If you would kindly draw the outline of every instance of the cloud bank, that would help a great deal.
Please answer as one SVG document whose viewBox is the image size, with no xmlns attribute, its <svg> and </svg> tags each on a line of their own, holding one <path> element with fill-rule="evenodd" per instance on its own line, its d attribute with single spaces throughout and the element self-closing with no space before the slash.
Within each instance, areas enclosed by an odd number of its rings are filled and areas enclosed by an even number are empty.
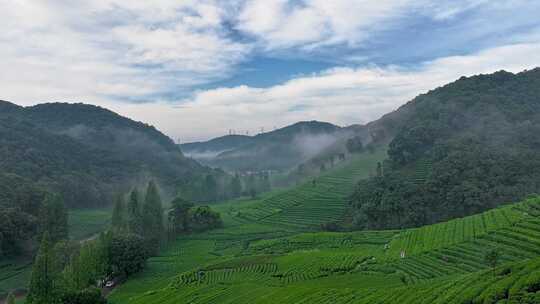
<svg viewBox="0 0 540 304">
<path fill-rule="evenodd" d="M 534 16 L 540 8 L 540 3 L 523 0 L 501 1 L 471 0 L 438 1 L 418 0 L 336 0 L 332 1 L 316 0 L 183 0 L 129 1 L 115 0 L 59 1 L 0 1 L 0 68 L 1 98 L 25 105 L 51 101 L 87 102 L 110 108 L 119 113 L 154 125 L 172 137 L 187 141 L 226 134 L 229 129 L 253 134 L 262 127 L 269 129 L 304 120 L 324 120 L 343 125 L 368 122 L 394 109 L 419 94 L 460 77 L 506 69 L 515 72 L 540 65 L 540 24 Z M 307 74 L 284 75 L 287 80 L 269 86 L 247 85 L 222 86 L 218 84 L 243 72 L 259 57 L 330 61 L 334 67 Z M 418 54 L 434 54 L 427 58 Z"/>
</svg>

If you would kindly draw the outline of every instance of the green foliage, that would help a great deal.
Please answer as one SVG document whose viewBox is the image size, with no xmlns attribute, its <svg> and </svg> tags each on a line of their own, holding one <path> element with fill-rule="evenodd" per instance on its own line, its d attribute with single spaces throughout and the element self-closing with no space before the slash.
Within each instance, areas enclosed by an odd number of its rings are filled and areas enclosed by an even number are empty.
<svg viewBox="0 0 540 304">
<path fill-rule="evenodd" d="M 48 232 L 52 242 L 56 242 L 68 238 L 68 213 L 61 196 L 56 194 L 48 194 L 45 198 L 39 214 L 39 228 L 41 234 Z"/>
<path fill-rule="evenodd" d="M 157 186 L 152 180 L 147 187 L 145 201 L 143 207 L 143 214 L 144 236 L 149 246 L 150 252 L 154 254 L 158 252 L 164 231 L 163 218 L 163 212 L 161 198 L 159 194 Z"/>
<path fill-rule="evenodd" d="M 116 195 L 111 221 L 111 224 L 114 230 L 118 231 L 122 231 L 125 229 L 126 223 L 126 213 L 124 199 L 122 195 Z"/>
<path fill-rule="evenodd" d="M 42 237 L 40 248 L 34 262 L 29 288 L 29 292 L 27 296 L 26 303 L 31 304 L 49 304 L 58 303 L 58 291 L 55 287 L 55 281 L 58 275 L 58 269 L 56 268 L 50 240 L 49 233 L 45 232 Z"/>
<path fill-rule="evenodd" d="M 103 234 L 96 240 L 85 242 L 81 247 L 78 253 L 71 256 L 71 260 L 64 269 L 63 274 L 63 287 L 70 292 L 77 292 L 95 284 L 98 280 L 102 280 L 107 275 L 109 268 L 109 237 Z"/>
<path fill-rule="evenodd" d="M 153 127 L 140 122 L 136 122 L 100 107 L 82 104 L 51 103 L 28 107 L 21 107 L 3 101 L 2 105 L 9 105 L 10 111 L 0 111 L 0 157 L 3 161 L 0 165 L 0 181 L 8 174 L 13 181 L 14 177 L 25 182 L 7 183 L 5 188 L 12 184 L 16 185 L 6 192 L 0 191 L 0 204 L 4 195 L 9 196 L 10 204 L 22 207 L 20 198 L 31 193 L 28 189 L 33 188 L 60 193 L 69 207 L 85 208 L 106 206 L 112 203 L 114 193 L 127 190 L 132 181 L 146 174 L 152 175 L 164 190 L 172 192 L 178 187 L 185 187 L 191 179 L 212 174 L 220 177 L 225 174 L 203 167 L 192 160 L 183 156 L 180 150 L 174 142 Z M 202 200 L 201 193 L 196 193 L 193 200 Z M 26 205 L 31 205 L 34 201 L 24 199 Z M 4 185 L 0 184 L 0 189 L 4 191 Z"/>
<path fill-rule="evenodd" d="M 392 124 L 398 127 L 388 149 L 388 160 L 384 166 L 384 174 L 360 183 L 353 197 L 358 227 L 363 228 L 399 228 L 425 225 L 481 212 L 506 202 L 523 199 L 527 194 L 537 192 L 540 188 L 540 155 L 538 151 L 540 139 L 540 108 L 539 99 L 540 70 L 536 69 L 515 75 L 504 72 L 461 79 L 453 83 L 418 97 L 392 114 L 393 122 L 383 119 L 376 124 Z"/>
<path fill-rule="evenodd" d="M 128 234 L 126 235 L 116 235 L 112 238 L 109 249 L 109 262 L 113 273 L 122 277 L 128 277 L 136 273 L 141 271 L 144 267 L 149 254 L 145 241 L 140 235 L 134 234 Z"/>
<path fill-rule="evenodd" d="M 189 219 L 189 227 L 191 231 L 199 232 L 218 228 L 223 226 L 223 223 L 221 219 L 220 214 L 216 212 L 211 210 L 209 206 L 199 206 L 190 209 L 188 217 Z"/>
<path fill-rule="evenodd" d="M 62 296 L 61 303 L 66 304 L 106 304 L 107 300 L 102 296 L 100 289 L 94 287 L 90 287 L 79 291 L 69 292 Z"/>
<path fill-rule="evenodd" d="M 195 205 L 188 201 L 187 201 L 180 197 L 176 197 L 171 203 L 172 207 L 168 214 L 169 223 L 173 226 L 169 228 L 170 232 L 174 234 L 182 232 L 186 232 L 190 230 L 189 223 L 189 210 Z"/>
<path fill-rule="evenodd" d="M 21 251 L 19 247 L 21 241 L 30 239 L 34 235 L 37 230 L 37 219 L 33 216 L 24 212 L 17 208 L 2 208 L 0 211 L 0 235 L 0 259 L 4 256 L 12 256 Z"/>
<path fill-rule="evenodd" d="M 130 233 L 134 234 L 143 235 L 143 218 L 141 213 L 140 198 L 139 192 L 135 189 L 130 193 L 129 200 L 127 206 L 127 228 Z"/>
</svg>

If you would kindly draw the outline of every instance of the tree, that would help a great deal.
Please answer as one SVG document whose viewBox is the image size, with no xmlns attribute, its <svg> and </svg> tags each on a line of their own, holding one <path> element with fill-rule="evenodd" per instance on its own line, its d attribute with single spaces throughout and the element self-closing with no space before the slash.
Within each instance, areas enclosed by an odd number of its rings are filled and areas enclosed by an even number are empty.
<svg viewBox="0 0 540 304">
<path fill-rule="evenodd" d="M 122 231 L 125 227 L 125 205 L 124 200 L 122 195 L 117 195 L 115 198 L 115 202 L 113 210 L 112 218 L 111 223 L 112 221 L 112 227 L 117 231 Z"/>
<path fill-rule="evenodd" d="M 142 219 L 139 201 L 139 192 L 135 189 L 131 192 L 129 201 L 127 207 L 127 226 L 129 233 L 133 233 L 135 234 L 142 235 L 143 231 L 142 223 Z"/>
<path fill-rule="evenodd" d="M 346 147 L 350 154 L 351 153 L 358 153 L 363 151 L 364 147 L 360 137 L 359 136 L 355 136 L 347 140 L 346 145 Z"/>
<path fill-rule="evenodd" d="M 269 174 L 265 172 L 266 173 L 262 173 L 260 179 L 261 179 L 260 184 L 261 193 L 262 192 L 266 192 L 271 190 L 271 187 L 270 178 Z"/>
<path fill-rule="evenodd" d="M 255 198 L 257 194 L 257 185 L 254 174 L 250 174 L 249 176 L 248 183 L 248 188 L 249 194 L 253 200 Z"/>
<path fill-rule="evenodd" d="M 101 295 L 101 290 L 95 287 L 89 287 L 84 289 L 75 291 L 69 292 L 63 295 L 62 299 L 62 303 L 69 304 L 106 304 L 107 300 Z"/>
<path fill-rule="evenodd" d="M 208 196 L 208 200 L 211 201 L 216 201 L 218 195 L 217 191 L 218 189 L 216 180 L 214 176 L 210 174 L 208 174 L 205 179 L 205 189 Z"/>
<path fill-rule="evenodd" d="M 19 245 L 20 241 L 29 239 L 34 235 L 37 230 L 37 219 L 33 216 L 16 208 L 0 208 L 0 258 L 4 255 L 16 255 L 19 251 Z"/>
<path fill-rule="evenodd" d="M 213 211 L 207 206 L 198 206 L 200 207 L 191 208 L 189 211 L 189 220 L 190 228 L 194 231 L 199 232 L 208 230 L 222 227 L 223 225 L 220 214 L 217 212 Z"/>
<path fill-rule="evenodd" d="M 31 304 L 49 304 L 56 303 L 58 299 L 58 296 L 56 291 L 54 282 L 56 276 L 54 264 L 54 257 L 52 256 L 51 243 L 49 233 L 46 231 L 43 235 L 38 253 L 35 259 L 32 269 L 28 295 L 27 296 L 26 303 Z"/>
<path fill-rule="evenodd" d="M 154 181 L 149 182 L 146 194 L 145 201 L 143 208 L 144 228 L 145 239 L 146 239 L 149 245 L 149 249 L 152 253 L 156 253 L 159 250 L 161 239 L 163 232 L 163 213 L 161 197 L 160 197 L 157 186 Z"/>
<path fill-rule="evenodd" d="M 10 292 L 7 297 L 6 300 L 6 304 L 15 304 L 15 296 L 13 292 Z"/>
<path fill-rule="evenodd" d="M 242 191 L 242 186 L 240 178 L 238 174 L 239 173 L 236 173 L 231 182 L 231 192 L 233 197 L 238 197 L 241 195 Z"/>
<path fill-rule="evenodd" d="M 169 221 L 172 225 L 172 232 L 174 233 L 185 232 L 189 230 L 189 210 L 195 205 L 188 201 L 187 201 L 180 197 L 177 197 L 171 202 L 172 208 L 169 212 L 168 217 Z"/>
<path fill-rule="evenodd" d="M 140 235 L 132 234 L 128 234 L 126 235 L 119 235 L 113 236 L 109 249 L 110 264 L 113 272 L 116 274 L 126 278 L 140 271 L 144 268 L 147 259 L 149 255 L 144 240 Z"/>
<path fill-rule="evenodd" d="M 55 243 L 60 240 L 68 238 L 68 213 L 61 196 L 57 194 L 48 194 L 45 199 L 41 208 L 39 217 L 40 225 L 40 232 L 42 236 L 46 232 L 48 232 L 50 237 L 51 242 Z"/>
</svg>

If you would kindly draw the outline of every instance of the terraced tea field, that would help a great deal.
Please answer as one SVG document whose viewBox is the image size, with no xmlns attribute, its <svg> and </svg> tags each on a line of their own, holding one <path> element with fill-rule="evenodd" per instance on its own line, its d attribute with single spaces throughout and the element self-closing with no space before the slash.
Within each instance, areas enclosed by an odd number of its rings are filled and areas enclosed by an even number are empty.
<svg viewBox="0 0 540 304">
<path fill-rule="evenodd" d="M 269 197 L 238 211 L 235 215 L 236 220 L 241 223 L 248 223 L 253 222 L 267 224 L 276 227 L 286 227 L 291 230 L 300 231 L 318 230 L 321 224 L 332 222 L 341 221 L 348 206 L 348 197 L 353 191 L 356 184 L 360 179 L 365 178 L 375 171 L 377 162 L 384 158 L 385 152 L 381 151 L 373 154 L 368 153 L 354 156 L 352 160 L 312 180 L 290 190 Z"/>
<path fill-rule="evenodd" d="M 538 303 L 540 286 L 540 197 L 476 215 L 430 226 L 400 231 L 370 231 L 343 233 L 318 232 L 298 233 L 294 230 L 281 229 L 266 225 L 248 226 L 255 230 L 241 232 L 242 225 L 226 228 L 222 230 L 181 239 L 161 257 L 152 259 L 149 264 L 149 269 L 113 292 L 110 298 L 112 304 L 129 303 L 146 304 L 171 303 L 497 303 L 503 299 L 527 299 L 517 303 Z M 486 252 L 495 248 L 500 254 L 497 268 L 491 269 L 484 257 Z"/>
</svg>

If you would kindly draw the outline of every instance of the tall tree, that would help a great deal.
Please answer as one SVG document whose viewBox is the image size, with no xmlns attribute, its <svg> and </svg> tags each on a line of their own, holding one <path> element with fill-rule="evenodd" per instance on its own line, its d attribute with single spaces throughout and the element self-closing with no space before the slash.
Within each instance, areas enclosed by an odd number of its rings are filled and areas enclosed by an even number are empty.
<svg viewBox="0 0 540 304">
<path fill-rule="evenodd" d="M 148 257 L 148 253 L 144 244 L 144 240 L 141 236 L 133 234 L 127 234 L 125 235 L 117 235 L 112 237 L 109 249 L 110 262 L 112 270 L 115 274 L 126 278 L 140 271 L 144 268 L 146 261 Z"/>
<path fill-rule="evenodd" d="M 172 233 L 185 232 L 189 230 L 189 210 L 195 205 L 188 201 L 187 201 L 180 197 L 176 197 L 171 203 L 173 208 L 169 211 L 168 218 L 169 216 L 169 221 L 172 225 Z"/>
<path fill-rule="evenodd" d="M 55 303 L 57 296 L 54 283 L 55 275 L 54 258 L 52 255 L 52 250 L 50 237 L 48 232 L 46 231 L 43 235 L 38 253 L 35 259 L 32 270 L 29 288 L 29 292 L 27 296 L 26 303 L 31 304 L 48 304 Z"/>
<path fill-rule="evenodd" d="M 143 209 L 144 225 L 144 235 L 149 247 L 149 251 L 154 254 L 159 250 L 160 245 L 163 233 L 163 214 L 162 203 L 156 183 L 152 180 L 148 185 Z"/>
<path fill-rule="evenodd" d="M 218 196 L 218 186 L 216 180 L 214 176 L 210 174 L 208 174 L 205 179 L 205 190 L 207 194 L 209 202 L 210 201 L 216 201 Z"/>
<path fill-rule="evenodd" d="M 139 193 L 135 188 L 131 193 L 127 208 L 128 217 L 127 221 L 128 231 L 135 234 L 142 235 L 143 231 L 142 223 L 142 219 L 139 201 Z"/>
<path fill-rule="evenodd" d="M 115 231 L 122 231 L 125 227 L 125 205 L 123 196 L 119 194 L 115 198 L 115 202 L 113 210 L 112 219 L 112 226 Z"/>
<path fill-rule="evenodd" d="M 231 192 L 233 197 L 238 197 L 241 195 L 242 191 L 242 186 L 240 178 L 238 174 L 239 173 L 236 173 L 231 182 Z"/>
<path fill-rule="evenodd" d="M 40 225 L 40 231 L 41 235 L 48 231 L 51 240 L 53 243 L 63 239 L 68 239 L 68 213 L 61 196 L 57 194 L 47 194 L 41 208 L 39 217 Z"/>
</svg>

